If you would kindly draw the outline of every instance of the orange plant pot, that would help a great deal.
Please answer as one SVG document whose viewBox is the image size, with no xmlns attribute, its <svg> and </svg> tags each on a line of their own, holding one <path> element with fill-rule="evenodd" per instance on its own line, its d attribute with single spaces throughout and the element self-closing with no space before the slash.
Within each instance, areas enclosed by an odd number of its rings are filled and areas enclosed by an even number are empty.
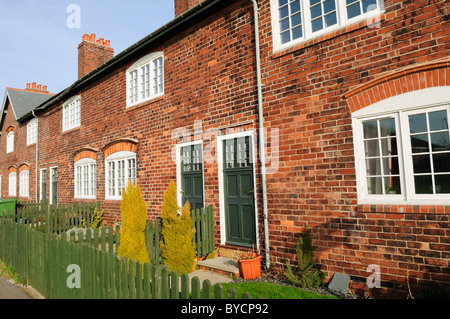
<svg viewBox="0 0 450 319">
<path fill-rule="evenodd" d="M 249 259 L 241 259 L 238 261 L 240 274 L 244 279 L 254 279 L 258 278 L 261 274 L 261 256 L 255 254 L 256 257 Z"/>
</svg>

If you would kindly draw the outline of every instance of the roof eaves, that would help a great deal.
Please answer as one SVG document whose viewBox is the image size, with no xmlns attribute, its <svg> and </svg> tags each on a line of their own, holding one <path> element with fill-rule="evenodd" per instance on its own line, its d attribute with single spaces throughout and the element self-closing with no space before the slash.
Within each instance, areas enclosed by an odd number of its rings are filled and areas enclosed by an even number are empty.
<svg viewBox="0 0 450 319">
<path fill-rule="evenodd" d="M 227 2 L 231 3 L 233 1 L 227 0 L 204 0 L 199 3 L 178 16 L 169 22 L 142 39 L 135 43 L 106 62 L 79 79 L 70 86 L 35 108 L 34 110 L 44 110 L 60 100 L 74 90 L 80 87 L 87 82 L 107 71 L 142 48 L 159 39 L 170 31 L 188 22 L 198 15 L 220 2 Z M 33 115 L 29 112 L 17 120 L 19 121 L 24 120 Z"/>
</svg>

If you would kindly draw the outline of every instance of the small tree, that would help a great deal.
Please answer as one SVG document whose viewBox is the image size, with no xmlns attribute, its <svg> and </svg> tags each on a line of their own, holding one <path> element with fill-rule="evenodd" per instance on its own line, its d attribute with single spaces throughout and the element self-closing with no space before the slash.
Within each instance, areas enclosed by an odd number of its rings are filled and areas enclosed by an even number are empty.
<svg viewBox="0 0 450 319">
<path fill-rule="evenodd" d="M 190 213 L 190 205 L 188 201 L 182 209 L 178 206 L 176 198 L 176 187 L 175 183 L 172 179 L 169 184 L 168 189 L 164 194 L 164 200 L 162 210 L 162 240 L 160 245 L 163 259 L 165 264 L 169 267 L 170 271 L 176 270 L 179 275 L 193 271 L 195 259 L 195 250 L 193 242 L 193 238 L 195 231 L 192 227 L 193 223 Z"/>
<path fill-rule="evenodd" d="M 297 286 L 305 288 L 316 288 L 322 285 L 325 277 L 325 273 L 320 270 L 312 259 L 312 243 L 310 234 L 310 230 L 306 226 L 305 231 L 299 238 L 296 248 L 297 256 L 297 262 L 298 266 L 295 271 L 288 262 L 286 262 L 287 268 L 285 275 L 289 282 Z"/>
<path fill-rule="evenodd" d="M 128 258 L 128 260 L 132 258 L 135 262 L 139 261 L 143 264 L 150 261 L 149 260 L 145 242 L 145 230 L 147 218 L 147 207 L 142 197 L 140 187 L 129 182 L 126 188 L 122 193 L 121 213 L 122 225 L 120 232 L 120 245 L 118 248 L 118 252 L 119 256 Z"/>
</svg>

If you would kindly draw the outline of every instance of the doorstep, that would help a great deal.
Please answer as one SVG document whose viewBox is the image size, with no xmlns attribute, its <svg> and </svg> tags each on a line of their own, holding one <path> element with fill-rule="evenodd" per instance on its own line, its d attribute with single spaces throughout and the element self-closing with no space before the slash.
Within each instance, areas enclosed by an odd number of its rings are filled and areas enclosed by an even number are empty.
<svg viewBox="0 0 450 319">
<path fill-rule="evenodd" d="M 217 257 L 212 259 L 208 259 L 197 262 L 200 270 L 204 270 L 214 272 L 223 275 L 233 277 L 239 277 L 239 269 L 238 262 L 233 260 L 232 258 L 225 257 Z"/>
</svg>

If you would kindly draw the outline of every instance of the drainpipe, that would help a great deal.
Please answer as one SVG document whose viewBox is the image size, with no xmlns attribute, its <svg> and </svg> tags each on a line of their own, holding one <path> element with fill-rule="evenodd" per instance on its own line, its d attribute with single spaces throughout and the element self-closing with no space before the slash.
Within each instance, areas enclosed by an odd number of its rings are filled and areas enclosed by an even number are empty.
<svg viewBox="0 0 450 319">
<path fill-rule="evenodd" d="M 34 110 L 32 110 L 32 114 L 33 116 L 36 120 L 36 156 L 35 163 L 36 161 L 35 174 L 35 183 L 36 203 L 39 199 L 38 192 L 38 151 L 39 141 L 39 121 L 34 112 Z"/>
<path fill-rule="evenodd" d="M 259 22 L 258 13 L 259 9 L 256 0 L 249 0 L 253 3 L 254 15 L 255 41 L 256 67 L 257 79 L 258 102 L 259 122 L 259 137 L 260 157 L 261 165 L 262 187 L 263 202 L 264 222 L 265 244 L 265 254 L 266 268 L 269 269 L 270 267 L 269 236 L 268 231 L 268 217 L 267 198 L 266 175 L 265 145 L 264 122 L 262 103 L 263 100 L 262 95 L 261 69 L 260 54 L 259 29 Z"/>
</svg>

